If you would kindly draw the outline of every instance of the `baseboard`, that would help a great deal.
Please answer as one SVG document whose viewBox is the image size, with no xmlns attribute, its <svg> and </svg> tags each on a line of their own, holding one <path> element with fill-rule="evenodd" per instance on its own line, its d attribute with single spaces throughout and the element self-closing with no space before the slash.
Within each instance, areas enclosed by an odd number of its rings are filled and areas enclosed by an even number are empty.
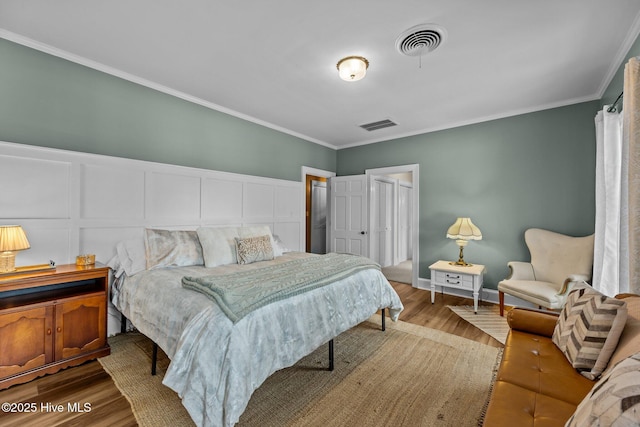
<svg viewBox="0 0 640 427">
<path fill-rule="evenodd" d="M 499 304 L 498 290 L 483 288 L 480 293 L 479 298 L 481 301 L 494 303 L 495 304 Z M 446 287 L 436 286 L 436 292 L 442 292 L 446 294 L 451 295 L 468 298 L 473 298 L 472 292 Z M 536 308 L 538 307 L 525 301 L 505 294 L 505 305 L 509 306 L 538 309 Z M 431 289 L 431 279 L 419 278 L 416 288 L 428 291 Z"/>
</svg>

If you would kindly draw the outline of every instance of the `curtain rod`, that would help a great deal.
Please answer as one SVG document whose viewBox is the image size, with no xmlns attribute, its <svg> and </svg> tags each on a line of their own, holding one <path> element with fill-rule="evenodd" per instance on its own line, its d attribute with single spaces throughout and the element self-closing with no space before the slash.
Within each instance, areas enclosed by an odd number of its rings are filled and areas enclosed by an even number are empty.
<svg viewBox="0 0 640 427">
<path fill-rule="evenodd" d="M 625 92 L 621 92 L 619 96 L 618 96 L 614 102 L 607 110 L 607 112 L 612 112 L 616 110 L 616 106 L 617 104 L 623 96 L 623 93 Z"/>
</svg>

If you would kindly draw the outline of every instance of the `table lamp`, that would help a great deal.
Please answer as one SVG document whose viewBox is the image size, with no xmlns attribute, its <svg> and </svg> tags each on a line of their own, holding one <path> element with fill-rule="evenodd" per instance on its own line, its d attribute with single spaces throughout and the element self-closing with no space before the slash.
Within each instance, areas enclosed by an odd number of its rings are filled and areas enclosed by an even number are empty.
<svg viewBox="0 0 640 427">
<path fill-rule="evenodd" d="M 30 245 L 22 227 L 17 225 L 5 225 L 0 227 L 0 273 L 7 273 L 16 271 L 15 264 L 15 252 L 22 250 L 29 249 Z"/>
<path fill-rule="evenodd" d="M 459 252 L 459 258 L 457 262 L 451 262 L 450 265 L 465 266 L 470 266 L 473 264 L 469 264 L 464 261 L 463 253 L 463 249 L 467 244 L 469 240 L 482 240 L 482 234 L 478 227 L 473 224 L 470 218 L 466 217 L 458 217 L 454 224 L 449 227 L 446 237 L 452 239 L 456 239 L 456 242 L 460 249 Z"/>
</svg>

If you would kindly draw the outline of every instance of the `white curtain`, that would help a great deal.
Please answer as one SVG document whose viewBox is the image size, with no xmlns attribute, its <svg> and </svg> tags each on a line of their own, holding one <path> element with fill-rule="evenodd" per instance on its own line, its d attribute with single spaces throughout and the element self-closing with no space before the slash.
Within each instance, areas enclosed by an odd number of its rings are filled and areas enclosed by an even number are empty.
<svg viewBox="0 0 640 427">
<path fill-rule="evenodd" d="M 596 129 L 596 210 L 593 279 L 592 285 L 596 289 L 609 296 L 628 291 L 629 287 L 628 280 L 628 217 L 627 194 L 626 190 L 628 183 L 626 148 L 623 137 L 623 116 L 616 111 L 608 112 L 609 106 L 605 106 L 603 110 L 598 112 L 595 119 Z"/>
</svg>

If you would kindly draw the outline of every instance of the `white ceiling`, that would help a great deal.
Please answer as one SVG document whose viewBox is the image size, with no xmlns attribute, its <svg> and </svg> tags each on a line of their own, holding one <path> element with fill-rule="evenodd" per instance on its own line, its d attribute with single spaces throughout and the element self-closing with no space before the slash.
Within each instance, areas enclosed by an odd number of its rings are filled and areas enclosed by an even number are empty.
<svg viewBox="0 0 640 427">
<path fill-rule="evenodd" d="M 639 32 L 640 0 L 322 0 L 318 1 L 288 0 L 0 0 L 0 36 L 147 85 L 157 89 L 333 148 L 354 146 L 600 98 Z M 404 56 L 395 51 L 395 40 L 404 30 L 422 23 L 434 23 L 446 29 L 447 39 L 438 49 L 420 58 Z M 367 76 L 357 83 L 339 80 L 335 64 L 342 56 L 361 55 L 371 61 Z M 383 119 L 391 119 L 399 125 L 369 133 L 358 126 Z"/>
</svg>

